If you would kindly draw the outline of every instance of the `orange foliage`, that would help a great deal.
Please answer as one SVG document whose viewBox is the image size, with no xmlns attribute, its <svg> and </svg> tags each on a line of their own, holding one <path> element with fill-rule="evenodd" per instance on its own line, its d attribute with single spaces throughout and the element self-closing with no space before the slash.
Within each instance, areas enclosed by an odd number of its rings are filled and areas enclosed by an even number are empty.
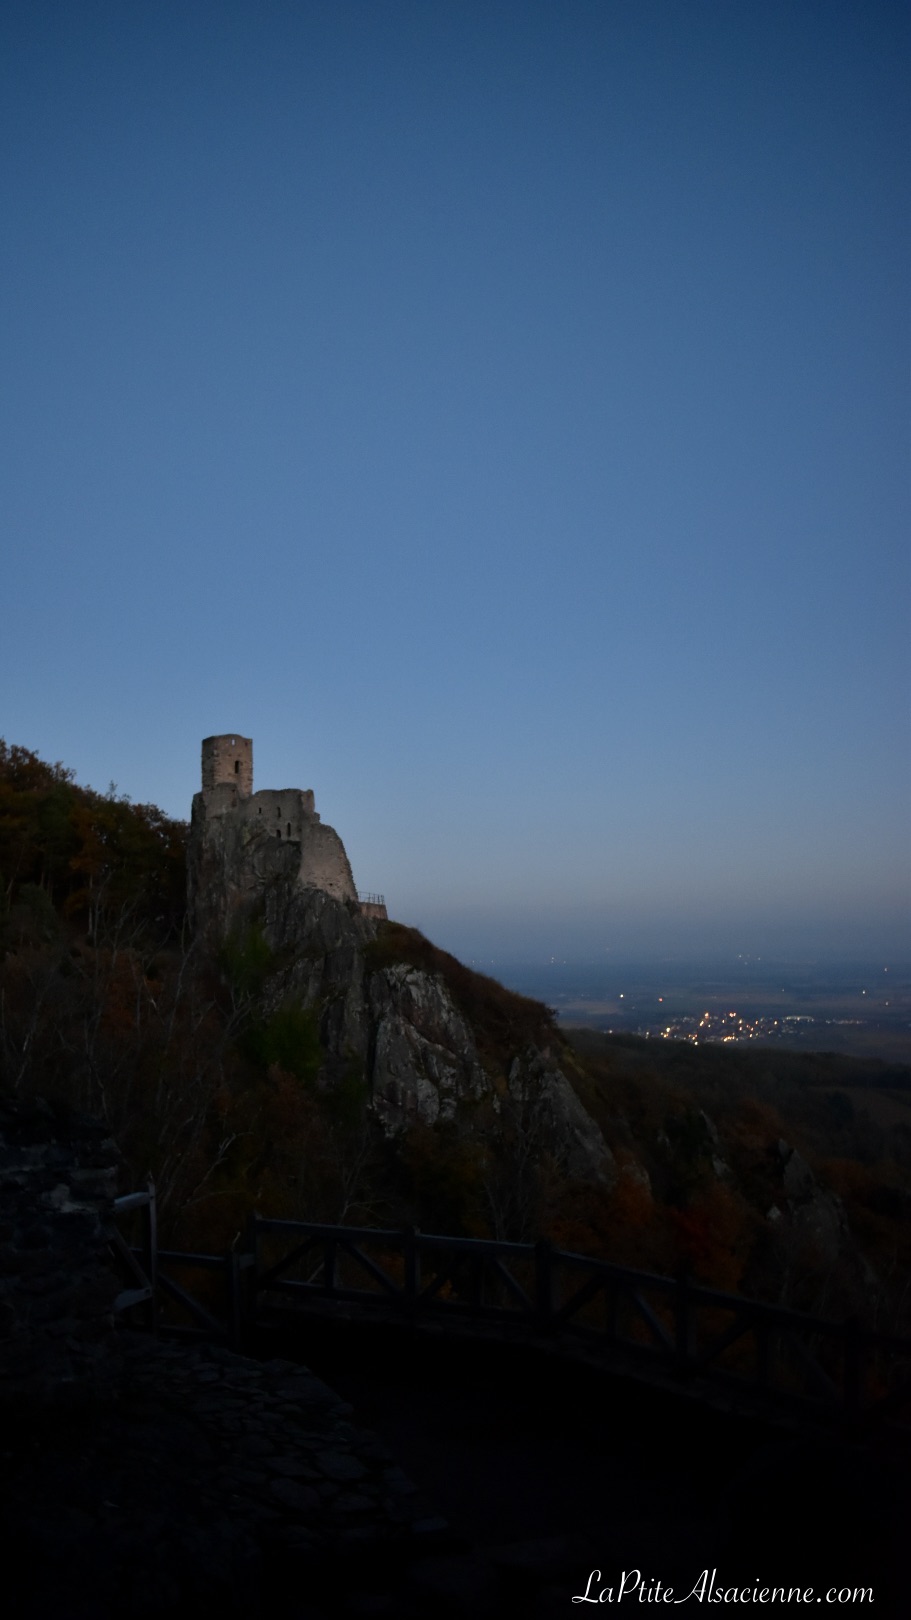
<svg viewBox="0 0 911 1620">
<path fill-rule="evenodd" d="M 705 1188 L 683 1209 L 673 1209 L 668 1212 L 675 1246 L 674 1270 L 685 1270 L 700 1280 L 728 1292 L 737 1291 L 746 1261 L 746 1245 L 751 1235 L 745 1204 L 729 1188 L 717 1182 Z"/>
</svg>

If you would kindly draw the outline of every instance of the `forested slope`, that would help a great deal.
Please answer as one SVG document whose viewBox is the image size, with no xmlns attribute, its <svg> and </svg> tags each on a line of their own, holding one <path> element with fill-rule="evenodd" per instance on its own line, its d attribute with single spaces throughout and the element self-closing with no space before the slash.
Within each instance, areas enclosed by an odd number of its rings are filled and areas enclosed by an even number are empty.
<svg viewBox="0 0 911 1620">
<path fill-rule="evenodd" d="M 313 939 L 281 953 L 254 927 L 209 957 L 186 935 L 185 908 L 187 827 L 150 806 L 77 786 L 70 771 L 0 741 L 0 1062 L 7 1091 L 55 1096 L 105 1119 L 123 1154 L 123 1187 L 156 1177 L 166 1239 L 203 1247 L 229 1244 L 251 1209 L 315 1219 L 418 1224 L 425 1229 L 553 1241 L 665 1272 L 684 1267 L 715 1284 L 837 1316 L 850 1310 L 890 1331 L 911 1331 L 911 1133 L 900 1108 L 888 1126 L 865 1107 L 864 1096 L 900 1096 L 911 1082 L 907 1069 L 811 1054 L 736 1051 L 579 1034 L 569 1043 L 545 1008 L 472 971 L 413 931 L 393 922 L 375 930 L 363 953 L 367 975 L 437 984 L 466 1026 L 489 1086 L 433 1124 L 418 1122 L 392 1136 L 380 1126 L 363 1060 L 327 1070 L 325 1032 L 332 1009 L 275 990 L 319 973 Z M 521 1054 L 540 1053 L 567 1078 L 607 1144 L 609 1174 L 574 1176 L 532 1085 L 509 1086 Z"/>
</svg>

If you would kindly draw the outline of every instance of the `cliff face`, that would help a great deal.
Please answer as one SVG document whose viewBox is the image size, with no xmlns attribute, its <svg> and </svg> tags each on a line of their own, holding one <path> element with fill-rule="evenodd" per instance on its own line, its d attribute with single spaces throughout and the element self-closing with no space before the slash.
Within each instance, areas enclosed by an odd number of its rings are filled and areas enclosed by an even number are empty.
<svg viewBox="0 0 911 1620">
<path fill-rule="evenodd" d="M 288 963 L 271 977 L 266 993 L 274 1006 L 291 998 L 316 1011 L 326 1060 L 324 1079 L 329 1084 L 354 1066 L 367 1078 L 374 1111 L 387 1134 L 395 1135 L 413 1122 L 433 1126 L 473 1114 L 479 1128 L 509 1107 L 531 1107 L 555 1158 L 570 1177 L 604 1182 L 613 1178 L 613 1161 L 598 1125 L 587 1114 L 559 1066 L 556 1051 L 520 1039 L 505 1064 L 479 1052 L 478 1034 L 441 974 L 404 960 L 389 960 L 382 926 L 323 892 L 274 883 L 263 896 L 262 929 L 269 948 Z"/>
<path fill-rule="evenodd" d="M 613 1161 L 599 1128 L 585 1111 L 560 1068 L 556 1052 L 520 1036 L 494 1058 L 480 1052 L 477 1031 L 440 973 L 395 956 L 381 923 L 363 914 L 354 894 L 333 894 L 325 885 L 303 881 L 297 844 L 268 835 L 256 816 L 211 815 L 210 794 L 196 795 L 190 845 L 191 911 L 197 931 L 210 949 L 232 932 L 237 939 L 255 929 L 268 949 L 270 963 L 262 992 L 267 1011 L 293 1001 L 316 1013 L 324 1056 L 321 1082 L 329 1087 L 353 1071 L 367 1080 L 374 1114 L 390 1137 L 415 1123 L 431 1126 L 472 1117 L 477 1130 L 494 1129 L 505 1111 L 531 1111 L 551 1155 L 569 1177 L 604 1182 L 613 1178 Z M 336 839 L 345 868 L 333 852 L 333 866 L 351 873 L 341 842 L 331 829 L 317 824 L 313 830 Z"/>
</svg>

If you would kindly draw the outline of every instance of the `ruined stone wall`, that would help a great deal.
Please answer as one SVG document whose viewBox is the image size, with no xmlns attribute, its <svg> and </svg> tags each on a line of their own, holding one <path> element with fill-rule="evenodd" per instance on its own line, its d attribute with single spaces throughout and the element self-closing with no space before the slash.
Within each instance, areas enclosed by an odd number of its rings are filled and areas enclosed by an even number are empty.
<svg viewBox="0 0 911 1620">
<path fill-rule="evenodd" d="M 304 826 L 321 819 L 315 810 L 314 791 L 296 789 L 274 790 L 259 790 L 248 799 L 238 799 L 234 808 L 237 815 L 245 823 L 257 826 L 268 835 L 300 840 Z"/>
<path fill-rule="evenodd" d="M 202 745 L 202 790 L 193 799 L 188 869 L 188 900 L 191 924 L 213 942 L 238 926 L 259 907 L 266 891 L 279 880 L 301 888 L 318 888 L 340 901 L 357 903 L 357 894 L 344 845 L 333 829 L 320 823 L 312 790 L 290 789 L 252 791 L 252 740 L 230 734 L 207 738 Z"/>
<path fill-rule="evenodd" d="M 318 888 L 342 901 L 357 901 L 354 881 L 343 843 L 333 829 L 321 823 L 313 808 L 313 792 L 273 790 L 243 800 L 229 784 L 194 797 L 188 863 L 188 901 L 192 926 L 214 942 L 237 927 L 260 906 L 264 896 L 278 881 L 294 888 Z"/>
<path fill-rule="evenodd" d="M 89 1117 L 66 1113 L 40 1100 L 0 1098 L 0 1353 L 5 1375 L 0 1384 L 0 1403 L 76 1406 L 109 1394 L 119 1367 L 111 1309 L 121 1286 L 109 1252 L 117 1153 L 103 1126 Z"/>
<path fill-rule="evenodd" d="M 224 816 L 238 810 L 239 806 L 248 801 L 242 800 L 239 790 L 234 783 L 225 782 L 196 794 L 192 802 L 194 817 L 202 820 Z"/>
<path fill-rule="evenodd" d="M 273 837 L 300 839 L 303 824 L 321 820 L 316 810 L 313 791 L 296 789 L 276 790 L 262 790 L 250 796 L 244 796 L 233 781 L 224 781 L 194 797 L 194 807 L 198 818 L 210 819 L 231 814 L 237 823 Z"/>
<path fill-rule="evenodd" d="M 252 739 L 244 738 L 234 734 L 224 734 L 205 739 L 202 744 L 202 791 L 208 791 L 223 783 L 232 783 L 245 797 L 253 793 L 253 751 Z"/>
<path fill-rule="evenodd" d="M 356 901 L 357 896 L 350 865 L 342 841 L 332 828 L 315 821 L 303 825 L 300 840 L 301 854 L 298 880 L 303 887 L 315 887 L 342 901 Z"/>
</svg>

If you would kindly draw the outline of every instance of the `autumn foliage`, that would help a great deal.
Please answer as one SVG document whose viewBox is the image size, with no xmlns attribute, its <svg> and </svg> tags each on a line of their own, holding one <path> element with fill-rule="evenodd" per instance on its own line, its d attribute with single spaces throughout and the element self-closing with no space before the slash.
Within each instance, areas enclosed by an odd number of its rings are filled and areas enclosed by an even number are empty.
<svg viewBox="0 0 911 1620">
<path fill-rule="evenodd" d="M 124 1191 L 156 1179 L 166 1243 L 217 1250 L 230 1244 L 254 1208 L 271 1215 L 390 1226 L 414 1223 L 425 1230 L 525 1241 L 546 1235 L 557 1246 L 669 1275 L 682 1271 L 715 1286 L 822 1309 L 856 1309 L 892 1332 L 910 1327 L 911 1128 L 881 1130 L 856 1100 L 877 1076 L 815 1054 L 740 1054 L 586 1035 L 567 1041 L 549 1009 L 467 968 L 414 930 L 389 922 L 368 948 L 368 969 L 405 962 L 440 978 L 468 1023 L 494 1087 L 490 1099 L 468 1103 L 445 1125 L 417 1126 L 390 1144 L 372 1115 L 366 1076 L 357 1065 L 329 1088 L 320 1082 L 323 1058 L 316 1013 L 292 1000 L 276 1005 L 263 993 L 276 964 L 256 928 L 227 942 L 218 961 L 204 956 L 185 928 L 187 826 L 152 807 L 79 787 L 67 768 L 0 741 L 0 1064 L 6 1089 L 54 1096 L 105 1119 L 122 1153 Z M 604 1186 L 571 1184 L 533 1096 L 518 1100 L 507 1085 L 512 1054 L 534 1046 L 550 1049 L 609 1143 L 616 1172 Z M 781 1166 L 797 1148 L 831 1221 L 849 1229 L 858 1257 L 854 1272 L 782 1237 L 792 1219 Z M 911 1076 L 894 1071 L 888 1084 L 907 1088 Z"/>
</svg>

